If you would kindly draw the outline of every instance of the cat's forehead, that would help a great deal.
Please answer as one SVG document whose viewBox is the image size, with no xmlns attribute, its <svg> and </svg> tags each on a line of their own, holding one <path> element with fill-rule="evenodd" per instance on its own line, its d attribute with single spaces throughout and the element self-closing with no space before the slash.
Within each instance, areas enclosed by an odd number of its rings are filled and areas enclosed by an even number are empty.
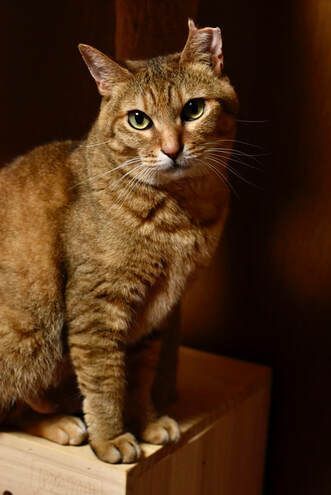
<svg viewBox="0 0 331 495">
<path fill-rule="evenodd" d="M 135 73 L 133 78 L 130 83 L 126 96 L 126 103 L 132 103 L 137 102 L 140 108 L 160 110 L 181 108 L 189 98 L 204 97 L 212 96 L 215 92 L 213 77 L 202 73 L 198 67 L 190 66 L 180 66 L 179 62 L 175 59 L 169 59 L 161 57 L 147 61 L 145 66 Z"/>
</svg>

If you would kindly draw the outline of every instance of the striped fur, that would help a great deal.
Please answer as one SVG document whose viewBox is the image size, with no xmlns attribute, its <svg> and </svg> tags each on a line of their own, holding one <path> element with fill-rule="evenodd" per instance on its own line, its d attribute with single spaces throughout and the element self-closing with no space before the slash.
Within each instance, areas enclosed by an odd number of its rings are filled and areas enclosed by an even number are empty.
<svg viewBox="0 0 331 495">
<path fill-rule="evenodd" d="M 162 351 L 162 337 L 169 327 L 169 318 L 176 309 L 187 284 L 196 271 L 207 264 L 215 251 L 227 215 L 229 190 L 204 163 L 204 153 L 209 142 L 224 138 L 224 147 L 230 150 L 235 131 L 235 120 L 231 112 L 237 108 L 236 96 L 227 78 L 215 74 L 212 65 L 200 60 L 183 62 L 178 54 L 137 63 L 129 62 L 118 81 L 112 60 L 106 59 L 108 73 L 115 74 L 111 84 L 102 86 L 103 98 L 99 115 L 87 138 L 79 143 L 69 142 L 55 143 L 37 148 L 0 170 L 0 416 L 6 417 L 16 404 L 28 406 L 36 411 L 47 409 L 47 396 L 60 403 L 63 412 L 69 412 L 71 399 L 83 398 L 83 409 L 91 446 L 99 457 L 108 462 L 131 462 L 139 458 L 139 446 L 134 437 L 124 430 L 129 423 L 144 440 L 160 443 L 179 438 L 178 427 L 172 419 L 165 416 L 159 419 L 152 398 L 153 387 L 164 387 L 166 381 L 156 377 Z M 158 169 L 158 159 L 162 146 L 171 140 L 184 146 L 190 168 L 173 173 Z M 184 125 L 178 117 L 185 102 L 198 96 L 206 99 L 205 114 L 197 121 Z M 144 131 L 133 130 L 127 123 L 127 110 L 141 109 L 154 120 L 154 128 Z M 54 393 L 75 377 L 80 393 L 74 386 L 65 403 Z M 35 418 L 32 431 L 38 434 Z"/>
</svg>

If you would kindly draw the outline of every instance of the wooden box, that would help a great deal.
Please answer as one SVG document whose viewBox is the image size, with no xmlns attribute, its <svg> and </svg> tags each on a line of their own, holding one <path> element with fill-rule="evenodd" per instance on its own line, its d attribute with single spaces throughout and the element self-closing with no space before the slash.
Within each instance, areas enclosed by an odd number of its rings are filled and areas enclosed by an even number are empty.
<svg viewBox="0 0 331 495">
<path fill-rule="evenodd" d="M 96 458 L 88 445 L 77 447 L 60 446 L 46 440 L 15 432 L 0 432 L 0 495 L 164 495 L 257 495 L 262 493 L 262 485 L 270 390 L 270 369 L 261 366 L 217 356 L 182 347 L 180 354 L 178 385 L 179 399 L 172 412 L 173 416 L 179 420 L 183 434 L 179 444 L 160 447 L 143 444 L 144 458 L 136 465 L 111 465 L 103 463 Z"/>
</svg>

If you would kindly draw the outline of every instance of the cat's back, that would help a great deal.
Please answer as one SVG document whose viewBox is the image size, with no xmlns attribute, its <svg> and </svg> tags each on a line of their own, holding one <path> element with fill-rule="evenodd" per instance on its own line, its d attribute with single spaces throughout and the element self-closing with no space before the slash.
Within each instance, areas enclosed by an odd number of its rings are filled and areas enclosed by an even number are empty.
<svg viewBox="0 0 331 495">
<path fill-rule="evenodd" d="M 78 145 L 70 140 L 62 142 L 56 142 L 35 148 L 29 152 L 17 158 L 10 163 L 0 168 L 0 240 L 4 229 L 8 231 L 8 227 L 11 231 L 16 227 L 23 230 L 30 224 L 37 228 L 39 220 L 56 214 L 70 199 L 70 186 L 73 179 L 69 163 L 72 152 Z"/>
<path fill-rule="evenodd" d="M 69 163 L 72 150 L 78 145 L 70 141 L 52 143 L 47 145 L 38 147 L 14 160 L 0 169 L 0 264 L 2 268 L 2 274 L 6 272 L 14 273 L 23 272 L 28 266 L 35 267 L 55 265 L 55 258 L 59 257 L 58 248 L 59 233 L 62 220 L 62 213 L 70 200 L 70 187 L 73 180 Z"/>
<path fill-rule="evenodd" d="M 0 407 L 14 401 L 15 397 L 30 397 L 41 389 L 46 390 L 54 379 L 55 371 L 62 358 L 61 335 L 64 314 L 61 231 L 63 213 L 70 200 L 70 188 L 71 178 L 70 159 L 73 143 L 65 142 L 38 147 L 0 169 L 0 364 L 1 383 L 0 388 Z"/>
<path fill-rule="evenodd" d="M 41 146 L 35 148 L 25 154 L 18 157 L 11 162 L 1 167 L 0 168 L 0 197 L 1 211 L 15 205 L 26 208 L 34 204 L 47 203 L 50 208 L 53 204 L 55 206 L 64 201 L 70 187 L 71 173 L 69 162 L 72 151 L 77 147 L 77 143 L 70 141 L 65 141 L 61 142 L 56 142 Z"/>
</svg>

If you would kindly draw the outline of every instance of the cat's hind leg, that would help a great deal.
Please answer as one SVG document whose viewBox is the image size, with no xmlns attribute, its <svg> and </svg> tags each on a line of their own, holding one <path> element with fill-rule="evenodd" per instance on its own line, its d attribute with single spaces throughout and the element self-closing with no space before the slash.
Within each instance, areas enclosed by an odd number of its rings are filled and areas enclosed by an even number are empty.
<svg viewBox="0 0 331 495">
<path fill-rule="evenodd" d="M 87 430 L 84 422 L 79 417 L 70 415 L 54 414 L 46 415 L 24 410 L 24 414 L 20 414 L 19 416 L 8 421 L 9 425 L 16 427 L 20 430 L 35 436 L 41 437 L 62 445 L 80 445 L 87 440 Z"/>
</svg>

